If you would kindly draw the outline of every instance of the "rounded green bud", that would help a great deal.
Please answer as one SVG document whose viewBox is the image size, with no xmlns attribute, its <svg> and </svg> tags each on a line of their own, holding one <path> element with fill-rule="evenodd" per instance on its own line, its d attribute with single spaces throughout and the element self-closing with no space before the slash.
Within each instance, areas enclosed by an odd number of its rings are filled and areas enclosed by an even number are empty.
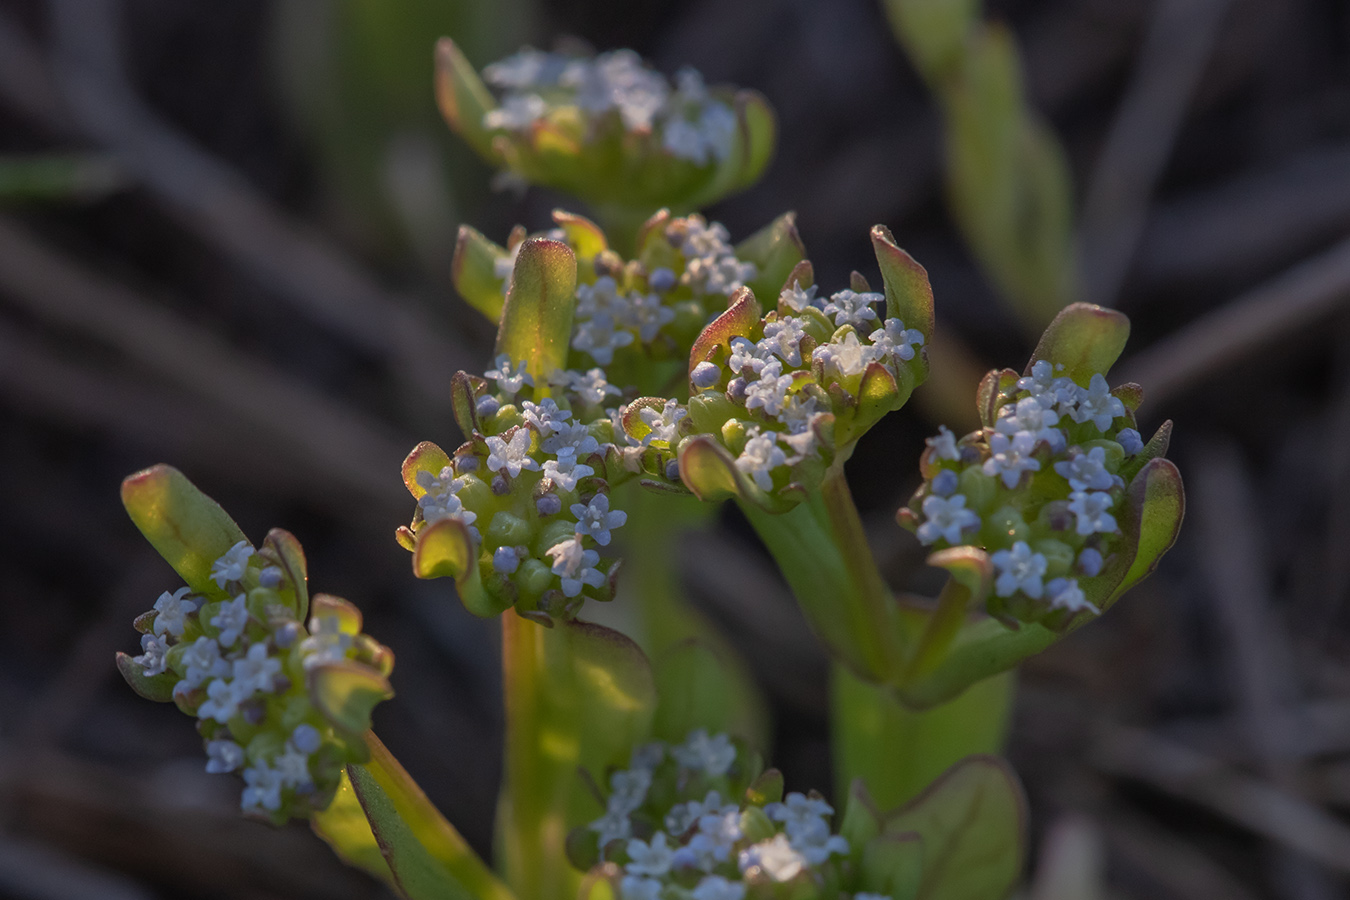
<svg viewBox="0 0 1350 900">
<path fill-rule="evenodd" d="M 967 497 L 967 507 L 981 512 L 988 509 L 995 500 L 998 492 L 998 484 L 995 478 L 985 474 L 977 467 L 972 466 L 960 471 L 958 478 L 958 491 Z"/>
<path fill-rule="evenodd" d="M 525 519 L 506 511 L 500 511 L 493 516 L 486 533 L 500 545 L 516 545 L 529 544 L 534 532 L 534 528 L 530 522 Z"/>
<path fill-rule="evenodd" d="M 1045 578 L 1049 579 L 1068 575 L 1073 565 L 1076 555 L 1075 549 L 1063 542 L 1052 538 L 1045 538 L 1032 542 L 1031 546 L 1035 551 L 1040 553 L 1046 558 L 1047 564 Z"/>
</svg>

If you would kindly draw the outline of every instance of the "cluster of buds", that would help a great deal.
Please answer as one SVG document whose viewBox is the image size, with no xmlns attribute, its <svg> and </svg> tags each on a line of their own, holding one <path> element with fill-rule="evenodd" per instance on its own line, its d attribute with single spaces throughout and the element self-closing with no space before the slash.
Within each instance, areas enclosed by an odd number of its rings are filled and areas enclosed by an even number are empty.
<svg viewBox="0 0 1350 900">
<path fill-rule="evenodd" d="M 374 704 L 393 695 L 387 680 L 393 666 L 393 653 L 361 631 L 360 611 L 343 599 L 321 594 L 308 598 L 303 553 L 289 533 L 274 529 L 260 551 L 241 540 L 213 562 L 210 572 L 212 587 L 164 592 L 151 610 L 134 621 L 141 634 L 141 655 L 118 654 L 118 667 L 130 685 L 145 698 L 172 702 L 197 721 L 208 758 L 207 773 L 240 773 L 246 785 L 241 796 L 241 809 L 247 814 L 279 824 L 291 818 L 305 818 L 329 805 L 339 784 L 344 765 L 366 759 L 365 733 Z"/>
<path fill-rule="evenodd" d="M 450 39 L 441 40 L 437 52 L 438 100 L 447 122 L 486 160 L 517 180 L 566 190 L 596 205 L 648 210 L 669 205 L 688 210 L 701 207 L 754 182 L 764 170 L 774 146 L 774 116 L 765 99 L 751 91 L 706 86 L 700 74 L 691 68 L 680 69 L 673 82 L 647 66 L 633 50 L 617 50 L 593 56 L 543 52 L 527 48 L 484 69 L 481 78 Z"/>
<path fill-rule="evenodd" d="M 680 379 L 692 345 L 709 321 L 726 310 L 731 296 L 743 286 L 778 285 L 804 254 L 791 213 L 779 219 L 737 246 L 731 245 L 726 227 L 697 215 L 673 217 L 663 209 L 638 229 L 634 258 L 627 261 L 611 248 L 605 235 L 593 222 L 573 214 L 555 210 L 556 227 L 537 236 L 567 244 L 576 259 L 575 309 L 569 337 L 567 366 L 580 372 L 602 365 L 616 383 L 650 390 L 663 389 Z M 466 300 L 494 321 L 499 320 L 506 297 L 512 287 L 517 259 L 530 236 L 518 226 L 503 248 L 467 226 L 461 229 L 452 270 L 457 289 Z"/>
<path fill-rule="evenodd" d="M 798 262 L 778 293 L 776 307 L 765 314 L 749 288 L 736 292 L 728 309 L 706 327 L 691 349 L 687 405 L 659 398 L 642 398 L 630 404 L 622 422 L 630 437 L 677 455 L 684 483 L 703 500 L 735 495 L 774 512 L 790 508 L 823 479 L 826 469 L 883 415 L 901 406 L 928 374 L 924 345 L 932 330 L 931 294 L 924 271 L 879 226 L 871 233 L 885 281 L 885 293 L 875 292 L 857 272 L 850 288 L 819 297 L 810 262 Z"/>
<path fill-rule="evenodd" d="M 818 794 L 783 793 L 783 777 L 775 770 L 760 772 L 760 761 L 738 741 L 697 728 L 679 746 L 656 742 L 635 748 L 629 768 L 609 773 L 604 815 L 572 834 L 567 845 L 574 864 L 611 880 L 623 900 L 658 900 L 671 885 L 695 900 L 742 900 L 746 897 L 798 896 L 782 889 L 813 892 L 826 884 L 838 887 L 850 853 L 849 841 L 831 830 L 832 807 Z"/>
<path fill-rule="evenodd" d="M 945 427 L 929 441 L 920 462 L 924 481 L 897 519 L 936 552 L 962 548 L 983 550 L 988 562 L 988 612 L 1008 623 L 1037 622 L 1061 631 L 1079 618 L 1099 615 L 1133 561 L 1138 535 L 1132 525 L 1146 499 L 1140 475 L 1147 465 L 1165 454 L 1172 426 L 1167 422 L 1146 445 L 1133 417 L 1144 395 L 1138 385 L 1126 384 L 1111 390 L 1102 372 L 1061 360 L 1076 322 L 1111 324 L 1119 315 L 1080 304 L 1061 313 L 1023 375 L 1010 370 L 989 372 L 980 387 L 980 411 L 984 427 L 959 439 Z"/>
</svg>

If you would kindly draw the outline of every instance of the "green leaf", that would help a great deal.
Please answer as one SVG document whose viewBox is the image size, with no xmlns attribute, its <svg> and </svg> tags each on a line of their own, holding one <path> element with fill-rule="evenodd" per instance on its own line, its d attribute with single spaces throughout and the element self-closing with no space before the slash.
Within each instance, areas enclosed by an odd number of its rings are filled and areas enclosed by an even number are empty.
<svg viewBox="0 0 1350 900">
<path fill-rule="evenodd" d="M 418 578 L 429 579 L 448 577 L 458 580 L 463 578 L 475 567 L 477 555 L 472 538 L 463 522 L 454 518 L 446 518 L 425 526 L 417 534 L 417 543 L 413 558 L 413 571 Z"/>
<path fill-rule="evenodd" d="M 784 792 L 784 781 L 782 773 L 776 769 L 768 769 L 760 774 L 748 787 L 745 794 L 745 800 L 750 804 L 761 807 L 774 802 L 781 802 Z M 686 732 L 681 738 L 688 736 Z"/>
<path fill-rule="evenodd" d="M 344 599 L 330 594 L 320 593 L 313 597 L 311 605 L 311 622 L 326 619 L 336 619 L 340 633 L 355 636 L 361 632 L 363 625 L 362 613 L 355 605 Z"/>
<path fill-rule="evenodd" d="M 513 363 L 523 362 L 534 379 L 536 396 L 546 396 L 548 375 L 566 367 L 575 304 L 576 260 L 572 250 L 562 242 L 536 238 L 526 240 L 517 259 L 511 289 L 506 299 L 496 343 L 495 354 L 507 354 Z"/>
<path fill-rule="evenodd" d="M 501 154 L 494 148 L 491 133 L 483 126 L 484 116 L 498 105 L 471 65 L 452 39 L 443 36 L 436 45 L 436 98 L 441 111 L 448 124 L 485 160 L 496 166 L 502 165 Z"/>
<path fill-rule="evenodd" d="M 295 616 L 298 621 L 304 622 L 308 616 L 309 600 L 307 577 L 307 562 L 300 542 L 289 532 L 276 527 L 269 532 L 261 550 L 260 554 L 268 564 L 279 567 L 295 594 Z"/>
<path fill-rule="evenodd" d="M 314 813 L 310 819 L 311 829 L 332 848 L 336 855 L 346 864 L 364 870 L 397 890 L 397 884 L 372 831 L 371 826 L 352 786 L 349 775 L 344 767 L 334 798 L 326 809 Z"/>
<path fill-rule="evenodd" d="M 777 298 L 786 280 L 798 264 L 804 261 L 806 251 L 796 227 L 796 212 L 789 212 L 780 216 L 771 223 L 753 234 L 735 247 L 735 254 L 738 259 L 754 263 L 758 273 L 747 285 L 756 296 Z"/>
<path fill-rule="evenodd" d="M 849 842 L 851 858 L 856 862 L 860 859 L 865 845 L 879 835 L 884 819 L 878 811 L 862 778 L 854 778 L 848 787 L 847 799 L 839 825 L 839 834 Z"/>
<path fill-rule="evenodd" d="M 585 217 L 556 208 L 551 215 L 555 223 L 563 230 L 568 244 L 573 247 L 578 259 L 590 264 L 595 257 L 608 248 L 608 243 L 605 235 L 598 225 Z"/>
<path fill-rule="evenodd" d="M 925 847 L 923 841 L 916 833 L 877 835 L 863 847 L 861 863 L 859 867 L 859 887 L 865 891 L 883 894 L 894 900 L 918 900 L 923 883 Z M 942 896 L 934 893 L 933 898 Z"/>
<path fill-rule="evenodd" d="M 916 898 L 923 900 L 999 900 L 1011 894 L 1021 875 L 1026 849 L 1026 801 L 1010 766 L 993 756 L 972 756 L 954 765 L 916 799 L 888 817 L 883 835 L 916 834 L 922 844 L 923 870 Z"/>
<path fill-rule="evenodd" d="M 700 362 L 711 359 L 716 349 L 721 348 L 726 354 L 730 352 L 729 343 L 732 338 L 748 336 L 760 321 L 762 313 L 754 294 L 748 288 L 742 287 L 732 294 L 727 309 L 706 326 L 695 341 L 690 354 L 690 372 Z M 691 382 L 690 387 L 691 395 L 697 392 Z"/>
<path fill-rule="evenodd" d="M 656 682 L 650 662 L 637 644 L 619 632 L 600 625 L 575 620 L 559 623 L 558 629 L 570 657 L 577 689 L 582 702 L 578 711 L 582 750 L 580 763 L 594 773 L 602 773 L 606 766 L 626 761 L 632 747 L 648 738 L 657 704 Z"/>
<path fill-rule="evenodd" d="M 392 698 L 394 693 L 387 679 L 373 668 L 354 662 L 346 661 L 320 664 L 307 670 L 306 677 L 311 701 L 324 717 L 348 737 L 358 738 L 370 728 L 372 711 L 379 702 Z"/>
<path fill-rule="evenodd" d="M 1064 375 L 1085 386 L 1093 374 L 1106 374 L 1124 349 L 1130 332 L 1129 318 L 1117 311 L 1086 303 L 1074 303 L 1064 308 L 1047 327 L 1028 364 L 1024 374 L 1029 374 L 1036 361 L 1047 360 L 1054 365 L 1056 376 Z"/>
<path fill-rule="evenodd" d="M 395 805 L 373 776 L 359 766 L 346 767 L 351 784 L 369 823 L 372 834 L 393 877 L 396 889 L 406 900 L 473 900 L 473 895 L 441 866 L 418 840 L 407 823 L 399 815 Z"/>
<path fill-rule="evenodd" d="M 871 231 L 871 239 L 882 275 L 887 302 L 887 318 L 900 318 L 907 328 L 916 328 L 930 341 L 935 330 L 934 298 L 926 270 L 905 251 L 898 247 L 890 230 L 883 225 L 875 225 Z"/>
<path fill-rule="evenodd" d="M 885 0 L 883 5 L 895 35 L 922 76 L 931 83 L 938 83 L 952 76 L 959 66 L 967 35 L 977 20 L 982 0 Z"/>
<path fill-rule="evenodd" d="M 427 493 L 417 480 L 418 473 L 424 471 L 434 476 L 438 477 L 444 468 L 451 465 L 451 457 L 435 443 L 425 441 L 418 444 L 408 455 L 402 465 L 401 474 L 406 487 L 415 499 L 419 499 Z"/>
<path fill-rule="evenodd" d="M 246 541 L 244 534 L 218 504 L 199 490 L 177 469 L 161 464 L 134 474 L 124 480 L 121 491 L 123 503 L 130 517 L 146 538 L 194 592 L 218 596 L 221 592 L 210 576 L 213 563 L 240 541 Z"/>
<path fill-rule="evenodd" d="M 492 872 L 449 821 L 435 807 L 405 769 L 372 732 L 364 736 L 370 751 L 370 760 L 356 768 L 369 775 L 388 799 L 397 815 L 430 856 L 477 900 L 513 900 L 513 894 Z"/>
<path fill-rule="evenodd" d="M 1171 461 L 1163 458 L 1155 458 L 1148 463 L 1132 481 L 1127 491 L 1129 507 L 1134 513 L 1134 519 L 1123 524 L 1126 538 L 1138 536 L 1134 559 L 1124 579 L 1116 589 L 1116 597 L 1152 572 L 1165 552 L 1175 543 L 1185 512 L 1185 499 L 1183 483 L 1178 469 Z"/>
<path fill-rule="evenodd" d="M 703 728 L 712 733 L 732 731 L 736 723 L 735 696 L 727 689 L 730 676 L 722 660 L 711 646 L 696 639 L 689 639 L 663 652 L 655 662 L 655 681 L 658 703 L 652 728 L 654 738 L 676 744 L 681 743 L 692 729 Z"/>
<path fill-rule="evenodd" d="M 985 550 L 969 546 L 959 546 L 930 554 L 927 560 L 928 565 L 947 570 L 951 577 L 945 585 L 905 668 L 902 680 L 916 679 L 936 668 L 958 633 L 971 607 L 982 607 L 991 590 L 994 569 Z"/>
<path fill-rule="evenodd" d="M 681 479 L 696 497 L 706 502 L 716 502 L 741 496 L 742 479 L 729 452 L 710 435 L 698 435 L 681 443 L 678 456 Z"/>
<path fill-rule="evenodd" d="M 731 190 L 738 190 L 748 187 L 758 181 L 773 156 L 776 143 L 777 124 L 773 108 L 760 93 L 750 90 L 741 90 L 736 93 L 735 103 L 740 129 L 740 143 L 742 150 L 739 173 Z"/>
<path fill-rule="evenodd" d="M 479 431 L 479 424 L 476 405 L 479 385 L 482 380 L 463 371 L 457 371 L 451 378 L 451 404 L 452 414 L 463 435 L 467 438 Z M 440 474 L 438 469 L 432 474 Z"/>
<path fill-rule="evenodd" d="M 173 699 L 173 689 L 178 680 L 178 676 L 169 671 L 153 676 L 146 676 L 142 666 L 134 662 L 130 655 L 119 651 L 116 655 L 116 665 L 127 684 L 142 698 L 156 702 L 168 702 Z"/>
<path fill-rule="evenodd" d="M 496 244 L 468 225 L 460 225 L 451 267 L 452 281 L 457 291 L 466 302 L 492 322 L 499 322 L 505 299 L 503 279 L 498 275 L 496 265 L 498 261 L 509 257 L 509 251 Z"/>
</svg>

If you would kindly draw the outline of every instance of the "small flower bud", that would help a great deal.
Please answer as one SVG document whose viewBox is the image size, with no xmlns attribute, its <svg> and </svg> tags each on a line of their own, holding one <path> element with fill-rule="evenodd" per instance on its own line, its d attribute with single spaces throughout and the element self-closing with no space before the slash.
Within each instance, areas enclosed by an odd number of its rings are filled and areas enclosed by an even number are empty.
<svg viewBox="0 0 1350 900">
<path fill-rule="evenodd" d="M 555 493 L 548 493 L 541 496 L 536 499 L 536 510 L 540 516 L 550 516 L 557 515 L 562 509 L 562 501 Z"/>
<path fill-rule="evenodd" d="M 721 376 L 721 368 L 712 362 L 705 361 L 697 364 L 690 373 L 690 380 L 693 385 L 700 390 L 710 388 L 716 385 Z"/>
</svg>

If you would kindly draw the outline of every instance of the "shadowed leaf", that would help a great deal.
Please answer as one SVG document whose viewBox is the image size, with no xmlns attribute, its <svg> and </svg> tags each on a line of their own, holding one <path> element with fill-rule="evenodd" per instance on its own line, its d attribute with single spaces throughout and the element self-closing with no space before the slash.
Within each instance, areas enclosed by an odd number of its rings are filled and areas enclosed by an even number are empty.
<svg viewBox="0 0 1350 900">
<path fill-rule="evenodd" d="M 1130 332 L 1130 319 L 1120 312 L 1085 303 L 1074 303 L 1063 309 L 1045 330 L 1024 372 L 1029 375 L 1036 361 L 1046 360 L 1053 364 L 1056 376 L 1067 376 L 1085 386 L 1094 374 L 1106 374 L 1124 349 Z"/>
<path fill-rule="evenodd" d="M 308 617 L 309 599 L 307 577 L 307 562 L 300 542 L 289 532 L 283 529 L 276 528 L 270 531 L 260 552 L 266 562 L 279 567 L 295 594 L 296 607 L 294 611 L 298 621 L 303 622 Z"/>
<path fill-rule="evenodd" d="M 119 672 L 130 687 L 142 698 L 157 702 L 167 702 L 173 699 L 173 688 L 179 677 L 170 671 L 153 676 L 145 676 L 143 667 L 135 662 L 129 654 L 119 651 L 116 655 L 116 664 Z"/>
</svg>

